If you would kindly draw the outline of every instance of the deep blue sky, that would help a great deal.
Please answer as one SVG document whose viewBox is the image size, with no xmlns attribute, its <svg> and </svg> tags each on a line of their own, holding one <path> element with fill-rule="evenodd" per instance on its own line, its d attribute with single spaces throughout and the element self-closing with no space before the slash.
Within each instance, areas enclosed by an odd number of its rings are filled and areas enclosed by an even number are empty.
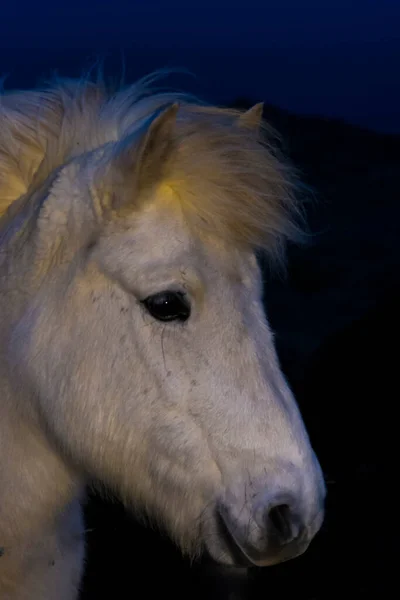
<svg viewBox="0 0 400 600">
<path fill-rule="evenodd" d="M 52 0 L 1 0 L 0 35 L 0 74 L 8 74 L 5 87 L 32 86 L 39 76 L 57 68 L 61 74 L 75 75 L 97 56 L 105 57 L 107 71 L 120 71 L 123 55 L 129 80 L 164 66 L 183 67 L 190 70 L 198 79 L 186 77 L 178 83 L 211 100 L 227 102 L 238 96 L 247 96 L 255 101 L 263 100 L 294 111 L 334 116 L 375 129 L 400 133 L 400 0 L 90 0 Z"/>
</svg>

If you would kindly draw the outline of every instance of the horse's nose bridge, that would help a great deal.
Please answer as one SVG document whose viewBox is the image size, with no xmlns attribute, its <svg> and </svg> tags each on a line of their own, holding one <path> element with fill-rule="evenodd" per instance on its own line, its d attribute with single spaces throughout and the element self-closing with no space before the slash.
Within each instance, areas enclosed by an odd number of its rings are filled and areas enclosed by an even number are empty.
<svg viewBox="0 0 400 600">
<path fill-rule="evenodd" d="M 303 466 L 310 461 L 311 448 L 308 433 L 296 400 L 282 372 L 277 368 L 268 366 L 263 369 L 262 390 L 258 402 L 265 407 L 265 416 L 266 420 L 265 431 L 269 438 L 274 440 L 276 454 L 281 454 L 282 459 Z"/>
<path fill-rule="evenodd" d="M 262 407 L 267 408 L 271 413 L 275 412 L 287 421 L 291 421 L 292 417 L 298 418 L 298 411 L 297 404 L 295 400 L 285 377 L 279 366 L 277 358 L 275 355 L 274 347 L 264 346 L 257 339 L 253 340 L 248 340 L 249 344 L 249 351 L 250 360 L 248 364 L 243 363 L 243 372 L 240 374 L 245 386 L 249 386 L 248 390 L 257 403 Z M 241 350 L 242 355 L 246 350 L 244 346 Z"/>
<path fill-rule="evenodd" d="M 235 348 L 232 354 L 237 363 L 230 365 L 229 389 L 226 394 L 230 401 L 226 409 L 227 422 L 229 418 L 234 425 L 240 416 L 241 429 L 234 427 L 230 428 L 232 442 L 239 452 L 237 461 L 249 464 L 248 452 L 251 454 L 250 469 L 267 463 L 273 458 L 297 465 L 304 472 L 312 472 L 312 450 L 307 431 L 295 398 L 275 356 L 272 348 L 257 336 L 244 338 L 240 349 Z"/>
<path fill-rule="evenodd" d="M 296 401 L 284 379 L 264 378 L 253 399 L 258 404 L 255 412 L 258 416 L 257 426 L 261 437 L 265 439 L 265 450 L 269 456 L 274 455 L 295 464 L 302 464 L 309 459 L 311 449 L 308 434 Z"/>
</svg>

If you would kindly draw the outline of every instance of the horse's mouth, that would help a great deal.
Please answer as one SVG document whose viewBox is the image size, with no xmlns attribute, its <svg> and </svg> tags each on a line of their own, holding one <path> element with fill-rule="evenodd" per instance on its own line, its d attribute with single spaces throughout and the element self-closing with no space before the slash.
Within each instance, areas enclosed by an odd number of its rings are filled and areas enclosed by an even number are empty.
<svg viewBox="0 0 400 600">
<path fill-rule="evenodd" d="M 244 568 L 259 568 L 273 566 L 296 558 L 302 555 L 308 548 L 314 536 L 304 533 L 292 543 L 279 548 L 273 548 L 268 551 L 263 552 L 258 549 L 254 549 L 246 546 L 243 542 L 239 541 L 228 528 L 221 516 L 217 513 L 216 518 L 218 548 L 207 547 L 208 553 L 215 562 L 229 567 Z"/>
</svg>

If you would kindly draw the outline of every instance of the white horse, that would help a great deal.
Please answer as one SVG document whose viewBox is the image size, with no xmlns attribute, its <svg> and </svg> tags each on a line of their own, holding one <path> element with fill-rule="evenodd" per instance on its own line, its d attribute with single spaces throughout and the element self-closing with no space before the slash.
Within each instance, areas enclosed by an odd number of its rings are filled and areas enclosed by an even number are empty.
<svg viewBox="0 0 400 600">
<path fill-rule="evenodd" d="M 116 491 L 125 503 L 165 526 L 182 551 L 195 557 L 204 547 L 217 561 L 229 565 L 271 565 L 303 553 L 323 521 L 325 488 L 323 477 L 296 404 L 279 367 L 272 336 L 262 307 L 262 281 L 256 258 L 257 251 L 266 251 L 272 259 L 281 256 L 285 241 L 297 237 L 296 208 L 289 171 L 260 137 L 261 105 L 244 113 L 205 106 L 182 97 L 153 90 L 148 80 L 111 92 L 101 82 L 58 80 L 42 90 L 3 94 L 0 105 L 0 337 L 0 600 L 76 600 L 84 563 L 84 530 L 81 505 L 86 484 L 97 480 Z"/>
</svg>

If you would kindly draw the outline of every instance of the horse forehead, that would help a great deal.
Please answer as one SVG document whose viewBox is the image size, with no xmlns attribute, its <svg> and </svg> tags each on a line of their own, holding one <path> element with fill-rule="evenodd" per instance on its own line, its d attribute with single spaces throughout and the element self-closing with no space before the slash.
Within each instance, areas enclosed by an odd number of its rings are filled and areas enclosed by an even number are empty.
<svg viewBox="0 0 400 600">
<path fill-rule="evenodd" d="M 174 250 L 178 252 L 184 252 L 195 245 L 195 240 L 193 235 L 190 231 L 185 222 L 182 215 L 173 207 L 151 202 L 142 207 L 139 213 L 133 215 L 127 224 L 130 232 L 137 242 L 142 244 L 146 252 L 160 249 L 169 253 Z"/>
<path fill-rule="evenodd" d="M 212 235 L 205 236 L 203 232 L 197 232 L 189 226 L 173 195 L 170 203 L 164 194 L 160 201 L 159 196 L 141 206 L 140 210 L 128 217 L 124 224 L 124 243 L 131 248 L 135 248 L 136 263 L 139 270 L 142 266 L 149 267 L 192 267 L 203 280 L 209 277 L 219 278 L 224 274 L 223 281 L 234 283 L 243 283 L 248 287 L 253 285 L 257 275 L 257 262 L 253 252 L 245 252 L 231 246 L 224 240 Z"/>
<path fill-rule="evenodd" d="M 149 218 L 143 219 L 137 228 L 132 228 L 131 234 L 135 241 L 135 245 L 140 248 L 144 263 L 148 265 L 155 264 L 170 266 L 174 265 L 189 266 L 205 277 L 212 274 L 216 277 L 220 277 L 224 274 L 229 281 L 234 282 L 252 280 L 254 276 L 254 266 L 253 255 L 249 255 L 238 252 L 236 249 L 227 247 L 224 242 L 216 238 L 204 238 L 204 236 L 197 236 L 179 219 L 169 218 L 163 219 L 156 215 L 148 215 Z"/>
</svg>

